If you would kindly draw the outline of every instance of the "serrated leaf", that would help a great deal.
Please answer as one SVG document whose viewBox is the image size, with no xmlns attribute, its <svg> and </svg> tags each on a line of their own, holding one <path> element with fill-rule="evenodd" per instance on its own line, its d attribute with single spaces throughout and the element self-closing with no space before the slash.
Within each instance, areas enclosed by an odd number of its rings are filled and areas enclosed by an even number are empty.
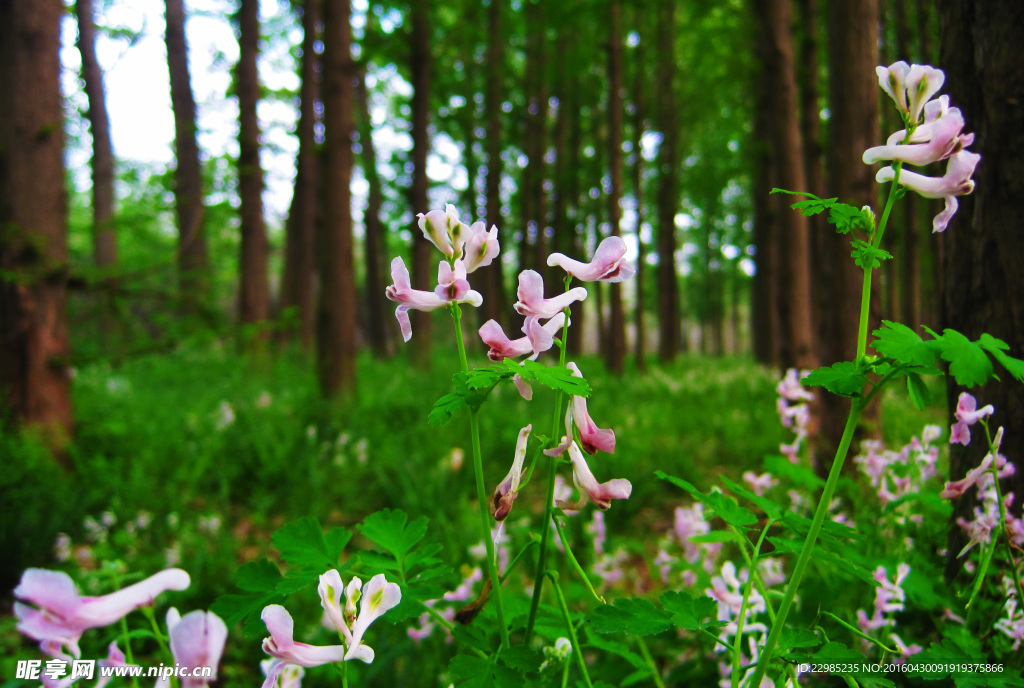
<svg viewBox="0 0 1024 688">
<path fill-rule="evenodd" d="M 543 655 L 535 649 L 521 645 L 515 645 L 501 651 L 498 656 L 498 660 L 510 668 L 526 672 L 537 672 L 544 659 Z"/>
<path fill-rule="evenodd" d="M 285 596 L 272 592 L 262 593 L 234 594 L 224 594 L 217 597 L 210 609 L 224 620 L 225 624 L 230 627 L 255 615 L 257 622 L 264 607 L 271 604 L 281 604 L 286 600 Z"/>
<path fill-rule="evenodd" d="M 521 363 L 516 363 L 507 359 L 503 362 L 507 369 L 518 374 L 526 380 L 533 382 L 537 382 L 555 390 L 559 390 L 573 396 L 588 397 L 591 392 L 590 384 L 582 377 L 578 377 L 566 366 L 547 366 L 535 361 L 525 360 Z"/>
<path fill-rule="evenodd" d="M 838 198 L 822 199 L 813 194 L 805 192 L 797 192 L 777 188 L 773 188 L 770 194 L 781 193 L 791 195 L 808 197 L 808 200 L 800 201 L 791 204 L 791 207 L 800 211 L 803 215 L 808 216 L 814 215 L 822 212 L 830 208 L 837 202 Z"/>
<path fill-rule="evenodd" d="M 758 519 L 751 511 L 741 506 L 734 500 L 719 492 L 703 493 L 690 483 L 686 481 L 658 470 L 654 473 L 659 479 L 668 481 L 687 492 L 692 496 L 712 509 L 716 515 L 730 524 L 741 528 L 757 523 Z"/>
<path fill-rule="evenodd" d="M 716 627 L 725 624 L 717 619 L 718 603 L 713 599 L 707 596 L 695 597 L 680 591 L 668 591 L 660 596 L 659 600 L 664 610 L 670 614 L 672 623 L 677 626 L 686 630 L 698 630 Z"/>
<path fill-rule="evenodd" d="M 351 537 L 351 532 L 344 528 L 335 528 L 325 536 L 319 522 L 311 517 L 305 517 L 297 521 L 286 525 L 274 532 L 271 539 L 272 543 L 279 551 L 283 560 L 298 569 L 311 569 L 319 573 L 337 567 L 341 554 Z"/>
<path fill-rule="evenodd" d="M 357 527 L 362 534 L 381 548 L 393 555 L 398 562 L 402 562 L 405 556 L 426 534 L 429 520 L 425 517 L 420 517 L 407 525 L 408 517 L 403 511 L 395 509 L 384 509 L 366 517 L 361 524 Z"/>
<path fill-rule="evenodd" d="M 778 645 L 778 651 L 783 652 L 793 649 L 801 649 L 817 646 L 822 640 L 815 631 L 805 628 L 787 626 L 783 628 Z"/>
<path fill-rule="evenodd" d="M 234 573 L 232 577 L 236 585 L 242 590 L 249 592 L 265 592 L 275 590 L 278 584 L 282 579 L 282 574 L 276 565 L 267 559 L 262 559 L 243 564 Z"/>
<path fill-rule="evenodd" d="M 874 218 L 869 209 L 865 210 L 845 203 L 834 203 L 829 210 L 829 223 L 836 225 L 836 231 L 841 234 L 847 234 L 855 230 L 860 230 L 870 235 L 874 228 Z"/>
<path fill-rule="evenodd" d="M 651 602 L 641 598 L 621 598 L 614 601 L 614 605 L 602 605 L 596 608 L 589 617 L 593 630 L 598 633 L 609 633 L 624 632 L 629 635 L 644 636 L 657 634 L 669 629 L 672 625 L 669 615 Z"/>
<path fill-rule="evenodd" d="M 802 379 L 803 384 L 809 386 L 822 386 L 834 394 L 850 397 L 860 397 L 867 381 L 867 374 L 853 362 L 843 361 L 826 367 L 818 368 Z"/>
<path fill-rule="evenodd" d="M 450 421 L 454 414 L 466 406 L 466 395 L 453 392 L 445 395 L 436 401 L 428 415 L 428 423 L 431 427 L 438 428 Z"/>
<path fill-rule="evenodd" d="M 644 659 L 636 653 L 630 650 L 626 644 L 616 640 L 610 640 L 604 638 L 599 634 L 588 631 L 586 645 L 596 648 L 604 652 L 616 655 L 624 659 L 637 670 L 649 670 L 649 667 Z"/>
<path fill-rule="evenodd" d="M 876 338 L 870 346 L 881 355 L 901 363 L 933 369 L 937 366 L 940 358 L 940 346 L 934 342 L 926 342 L 912 329 L 902 324 L 890 321 L 883 321 L 883 327 L 873 332 Z"/>
<path fill-rule="evenodd" d="M 660 470 L 656 470 L 655 474 L 658 479 L 667 481 L 682 489 L 699 501 L 703 502 L 705 497 L 704 493 L 690 483 L 680 478 L 668 474 Z"/>
<path fill-rule="evenodd" d="M 804 465 L 791 463 L 787 458 L 778 455 L 765 457 L 763 464 L 764 468 L 774 476 L 790 483 L 811 489 L 818 489 L 824 485 L 824 481 L 810 468 Z"/>
<path fill-rule="evenodd" d="M 696 544 L 724 543 L 727 542 L 739 542 L 739 539 L 733 531 L 715 530 L 703 535 L 695 535 L 690 537 L 689 541 Z"/>
<path fill-rule="evenodd" d="M 977 343 L 1000 363 L 1016 380 L 1024 382 L 1024 361 L 1012 357 L 1004 352 L 1010 348 L 1008 344 L 984 332 Z"/>
<path fill-rule="evenodd" d="M 986 382 L 994 373 L 992 363 L 982 347 L 978 343 L 972 342 L 964 335 L 952 329 L 945 329 L 940 339 L 941 357 L 949 363 L 949 370 L 959 384 L 969 388 Z"/>
<path fill-rule="evenodd" d="M 848 556 L 839 556 L 829 551 L 818 543 L 814 550 L 813 559 L 819 562 L 831 564 L 836 574 L 843 577 L 854 577 L 872 585 L 876 584 L 870 571 L 862 566 L 850 560 Z M 800 554 L 803 549 L 803 542 L 782 536 L 776 537 L 769 536 L 767 540 L 772 543 L 778 553 Z"/>
<path fill-rule="evenodd" d="M 853 248 L 851 255 L 858 266 L 864 269 L 875 269 L 880 267 L 883 261 L 892 259 L 892 255 L 883 249 L 876 247 L 865 241 L 861 240 L 854 240 L 850 243 Z"/>
</svg>

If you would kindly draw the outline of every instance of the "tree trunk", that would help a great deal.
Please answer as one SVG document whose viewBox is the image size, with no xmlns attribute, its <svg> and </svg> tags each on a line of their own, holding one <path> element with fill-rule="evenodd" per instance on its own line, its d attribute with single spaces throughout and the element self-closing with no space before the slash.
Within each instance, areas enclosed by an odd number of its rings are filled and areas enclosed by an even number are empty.
<svg viewBox="0 0 1024 688">
<path fill-rule="evenodd" d="M 485 111 L 487 135 L 486 198 L 486 222 L 488 226 L 497 225 L 503 241 L 507 247 L 511 239 L 511 233 L 502 221 L 502 205 L 500 195 L 502 168 L 501 156 L 502 146 L 502 126 L 501 107 L 503 96 L 503 48 L 506 37 L 501 34 L 501 2 L 492 1 L 488 10 L 487 83 L 485 97 Z M 502 270 L 502 260 L 497 259 L 489 266 L 481 269 L 484 301 L 481 310 L 481 316 L 484 320 L 493 319 L 502 324 L 507 323 L 505 285 Z"/>
<path fill-rule="evenodd" d="M 305 0 L 302 13 L 303 36 L 301 66 L 300 107 L 297 129 L 299 147 L 296 162 L 296 178 L 286 230 L 282 306 L 287 309 L 294 309 L 299 325 L 299 340 L 303 348 L 309 352 L 313 344 L 314 327 L 316 267 L 314 258 L 315 252 L 318 177 L 316 129 L 316 103 L 320 95 L 319 74 L 320 58 L 315 49 L 318 41 L 317 28 L 320 22 L 320 0 Z"/>
<path fill-rule="evenodd" d="M 1024 63 L 1020 38 L 1024 33 L 1024 13 L 1019 3 L 1012 0 L 979 4 L 965 0 L 945 0 L 940 5 L 942 66 L 947 76 L 945 91 L 964 114 L 967 130 L 977 134 L 972 150 L 983 156 L 974 176 L 976 187 L 973 195 L 960 198 L 960 208 L 940 240 L 945 244 L 945 293 L 943 327 L 950 327 L 975 340 L 985 332 L 1008 343 L 1010 356 L 1024 356 L 1024 246 L 1020 239 L 1020 219 L 1024 213 L 1024 142 L 1019 133 L 1024 125 Z M 1024 387 L 999 370 L 1002 379 L 968 391 L 982 404 L 992 404 L 996 411 L 989 423 L 1017 434 L 1024 425 Z M 975 440 L 967 447 L 950 445 L 950 479 L 959 479 L 980 462 L 987 450 L 975 431 Z M 953 524 L 950 539 L 949 573 L 959 569 L 963 563 L 954 558 L 967 541 L 961 529 Z M 1024 494 L 1024 471 L 1018 470 L 1016 474 L 1000 482 L 1004 493 Z M 959 516 L 973 517 L 974 497 L 954 499 L 954 521 Z M 948 380 L 948 408 L 952 420 L 959 393 L 965 390 Z M 1019 515 L 1021 506 L 1018 499 L 1012 509 Z"/>
<path fill-rule="evenodd" d="M 678 209 L 678 149 L 679 126 L 673 86 L 676 71 L 674 43 L 675 39 L 675 2 L 664 2 L 659 4 L 658 30 L 657 34 L 658 56 L 657 74 L 660 86 L 657 108 L 657 126 L 663 137 L 658 156 L 659 173 L 657 250 L 658 254 L 658 269 L 659 357 L 662 362 L 670 362 L 683 347 L 679 289 L 675 263 L 676 242 L 675 229 L 675 216 Z"/>
<path fill-rule="evenodd" d="M 902 226 L 900 235 L 902 240 L 899 252 L 899 292 L 900 298 L 899 321 L 916 330 L 922 323 L 920 252 L 920 238 L 922 230 L 918 212 L 919 198 L 916 194 L 906 194 L 902 201 L 904 205 Z M 895 13 L 896 43 L 897 59 L 903 59 L 909 62 L 916 61 L 910 46 L 911 41 L 906 3 L 895 1 L 892 5 Z"/>
<path fill-rule="evenodd" d="M 112 274 L 118 262 L 117 235 L 114 214 L 114 159 L 112 149 L 108 114 L 105 100 L 102 71 L 96 56 L 95 41 L 95 29 L 92 0 L 75 0 L 79 31 L 78 46 L 82 61 L 82 74 L 89 103 L 88 114 L 93 151 L 92 164 L 92 196 L 94 261 L 100 273 L 101 301 L 100 334 L 103 339 L 108 340 L 115 326 L 113 302 L 116 280 Z"/>
<path fill-rule="evenodd" d="M 778 170 L 777 182 L 785 189 L 803 191 L 806 187 L 801 134 L 799 124 L 792 25 L 792 8 L 790 0 L 767 0 L 755 3 L 760 27 L 767 41 L 766 68 L 771 101 L 770 110 L 774 160 Z M 783 367 L 814 368 L 816 359 L 813 344 L 811 305 L 810 246 L 806 217 L 789 207 L 792 199 L 784 194 L 775 195 L 779 221 L 779 269 L 780 281 L 777 306 L 783 333 L 781 359 Z"/>
<path fill-rule="evenodd" d="M 0 415 L 10 414 L 16 422 L 39 428 L 50 447 L 59 452 L 71 438 L 72 422 L 66 294 L 68 277 L 67 212 L 63 159 L 64 127 L 60 86 L 59 35 L 63 6 L 58 0 L 10 0 L 0 3 Z"/>
<path fill-rule="evenodd" d="M 196 136 L 196 109 L 190 83 L 184 22 L 185 16 L 182 0 L 166 0 L 166 40 L 171 89 L 171 97 L 175 123 L 175 197 L 179 240 L 178 259 L 180 288 L 186 312 L 196 312 L 209 289 L 209 259 L 206 238 L 199 152 Z"/>
<path fill-rule="evenodd" d="M 350 210 L 352 157 L 351 136 L 355 70 L 351 55 L 350 0 L 326 0 L 324 6 L 324 100 L 323 105 L 325 132 L 323 176 L 324 187 L 322 236 L 319 242 L 319 273 L 320 289 L 317 311 L 317 369 L 321 390 L 329 398 L 354 391 L 356 380 L 356 364 L 357 322 L 351 214 Z"/>
<path fill-rule="evenodd" d="M 260 161 L 260 134 L 257 110 L 260 94 L 257 64 L 260 28 L 258 0 L 241 0 L 238 18 L 240 58 L 237 68 L 237 84 L 240 119 L 239 148 L 239 181 L 241 242 L 240 265 L 239 320 L 244 324 L 265 322 L 269 314 L 269 288 L 267 274 L 269 248 L 263 214 L 263 173 Z"/>
<path fill-rule="evenodd" d="M 878 192 L 872 168 L 862 162 L 863 151 L 880 142 L 878 119 L 878 81 L 874 70 L 878 63 L 877 0 L 851 0 L 828 5 L 829 98 L 831 114 L 827 161 L 829 181 L 829 194 L 855 206 L 876 205 Z M 832 233 L 823 261 L 828 267 L 829 278 L 822 286 L 828 293 L 830 307 L 824 314 L 821 360 L 825 363 L 853 360 L 856 354 L 863 274 L 850 257 L 849 238 Z M 831 457 L 839 443 L 849 410 L 849 400 L 823 393 L 821 427 L 818 449 L 822 456 Z M 865 412 L 861 422 L 869 427 L 878 420 L 877 402 Z M 877 322 L 878 300 L 876 295 L 871 304 L 872 321 Z"/>
<path fill-rule="evenodd" d="M 359 138 L 362 155 L 362 167 L 369 189 L 364 216 L 365 235 L 364 239 L 366 280 L 367 327 L 369 343 L 375 355 L 384 356 L 389 353 L 389 345 L 387 323 L 391 322 L 386 304 L 385 289 L 385 241 L 384 228 L 380 218 L 382 202 L 382 183 L 378 173 L 369 108 L 369 97 L 364 70 L 360 75 L 357 87 Z"/>
<path fill-rule="evenodd" d="M 646 360 L 645 356 L 646 344 L 644 282 L 646 275 L 646 254 L 642 234 L 644 208 L 642 138 L 644 130 L 644 87 L 646 80 L 642 37 L 634 49 L 634 66 L 632 78 L 633 125 L 633 163 L 631 171 L 633 189 L 636 200 L 636 236 L 638 253 L 634 280 L 636 295 L 634 309 L 635 326 L 634 355 L 637 372 L 646 371 Z M 635 30 L 639 32 L 642 27 L 643 10 L 637 9 L 634 13 Z"/>
<path fill-rule="evenodd" d="M 425 213 L 430 210 L 428 197 L 427 156 L 430 146 L 428 131 L 431 69 L 430 38 L 430 0 L 420 0 L 411 5 L 412 41 L 410 55 L 413 84 L 411 137 L 413 142 L 412 160 L 413 164 L 412 191 L 413 214 Z M 413 231 L 412 262 L 412 282 L 415 289 L 431 291 L 435 283 L 438 261 L 432 245 L 416 227 Z M 432 343 L 432 326 L 431 313 L 422 311 L 412 311 L 412 321 L 413 331 L 418 341 L 413 350 L 414 356 L 420 364 L 428 364 L 430 360 L 429 353 Z"/>
<path fill-rule="evenodd" d="M 608 114 L 608 166 L 611 185 L 608 201 L 610 232 L 611 236 L 620 236 L 622 186 L 623 182 L 622 124 L 623 116 L 622 80 L 622 66 L 621 7 L 617 1 L 610 2 L 609 19 L 608 79 L 609 83 Z M 609 322 L 608 345 L 606 353 L 606 365 L 613 374 L 622 375 L 626 350 L 625 333 L 625 320 L 620 283 L 611 283 L 609 291 Z"/>
</svg>

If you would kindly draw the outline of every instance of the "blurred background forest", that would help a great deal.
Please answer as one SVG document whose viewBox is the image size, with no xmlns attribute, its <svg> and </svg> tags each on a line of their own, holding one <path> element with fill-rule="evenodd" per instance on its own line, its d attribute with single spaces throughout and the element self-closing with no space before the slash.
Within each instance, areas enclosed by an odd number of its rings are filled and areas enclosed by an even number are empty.
<svg viewBox="0 0 1024 688">
<path fill-rule="evenodd" d="M 991 106 L 1021 95 L 1016 0 L 991 3 L 983 19 L 973 3 L 884 0 L 489 0 L 378 2 L 374 0 L 76 0 L 9 0 L 0 4 L 0 451 L 5 453 L 5 530 L 20 513 L 21 531 L 4 533 L 12 567 L 38 561 L 70 518 L 99 510 L 216 513 L 231 521 L 239 550 L 270 515 L 321 509 L 343 521 L 390 502 L 442 512 L 454 523 L 463 499 L 450 500 L 439 461 L 453 437 L 427 438 L 426 406 L 447 390 L 454 362 L 446 315 L 415 314 L 413 341 L 403 347 L 386 291 L 390 257 L 403 255 L 418 289 L 432 289 L 437 264 L 414 216 L 449 203 L 499 229 L 502 259 L 474 274 L 473 286 L 485 296 L 478 323 L 494 317 L 510 332 L 517 274 L 557 250 L 585 261 L 604 236 L 621 234 L 639 271 L 631 283 L 593 286 L 567 344 L 613 392 L 605 407 L 625 412 L 623 441 L 637 474 L 676 461 L 682 475 L 732 464 L 739 470 L 780 443 L 772 391 L 777 370 L 852 359 L 861 282 L 846 245 L 821 218 L 800 216 L 772 186 L 877 206 L 874 172 L 860 156 L 901 126 L 878 86 L 874 67 L 901 59 L 940 66 L 983 156 L 976 192 L 941 238 L 930 233 L 935 201 L 905 197 L 888 249 L 897 257 L 883 267 L 877 313 L 910 325 L 953 326 L 972 337 L 986 330 L 1022 350 L 1020 242 L 1009 234 L 1020 197 L 1019 115 Z M 1024 404 L 993 397 L 985 398 L 1023 428 Z M 351 500 L 340 508 L 329 485 L 343 464 Z M 892 413 L 885 421 L 918 431 L 920 418 Z M 624 519 L 644 508 L 642 485 L 621 514 Z M 510 419 L 500 418 L 492 434 L 516 435 Z M 835 432 L 825 403 L 822 442 Z M 94 491 L 81 486 L 88 475 L 104 477 Z M 42 445 L 19 432 L 34 427 Z"/>
</svg>

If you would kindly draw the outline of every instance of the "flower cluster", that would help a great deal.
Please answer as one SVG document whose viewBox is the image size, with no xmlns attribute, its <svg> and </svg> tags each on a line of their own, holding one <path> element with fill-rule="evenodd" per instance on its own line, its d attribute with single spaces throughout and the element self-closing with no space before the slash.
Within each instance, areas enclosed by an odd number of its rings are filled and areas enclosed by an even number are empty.
<svg viewBox="0 0 1024 688">
<path fill-rule="evenodd" d="M 796 435 L 792 443 L 781 445 L 779 449 L 792 463 L 797 463 L 799 454 L 809 433 L 810 415 L 808 403 L 813 400 L 814 396 L 801 385 L 800 380 L 811 372 L 801 371 L 791 367 L 776 387 L 776 391 L 779 396 L 777 400 L 777 410 L 784 426 L 793 430 Z"/>
<path fill-rule="evenodd" d="M 276 604 L 265 607 L 261 616 L 271 636 L 263 640 L 263 650 L 274 659 L 265 667 L 266 679 L 262 688 L 273 688 L 288 667 L 294 666 L 307 668 L 355 659 L 371 664 L 374 658 L 374 650 L 361 642 L 365 632 L 374 621 L 401 601 L 401 590 L 397 584 L 387 582 L 383 574 L 376 575 L 364 586 L 360 578 L 354 576 L 345 587 L 338 570 L 332 569 L 321 575 L 318 590 L 324 612 L 324 624 L 338 633 L 344 645 L 317 646 L 294 641 L 294 620 L 284 607 Z M 342 606 L 342 594 L 346 600 Z"/>
<path fill-rule="evenodd" d="M 885 505 L 907 495 L 920 492 L 924 484 L 936 476 L 936 463 L 938 459 L 938 447 L 933 443 L 941 436 L 941 427 L 934 425 L 928 425 L 923 430 L 919 438 L 915 437 L 898 451 L 885 449 L 881 441 L 872 439 L 863 441 L 861 445 L 861 453 L 852 459 L 870 480 L 872 487 L 875 488 L 881 504 Z"/>
<path fill-rule="evenodd" d="M 470 226 L 460 221 L 457 209 L 449 204 L 443 212 L 437 210 L 419 214 L 419 226 L 425 237 L 444 254 L 445 259 L 439 262 L 437 284 L 433 291 L 416 290 L 412 288 L 409 273 L 401 257 L 394 258 L 390 266 L 394 284 L 386 288 L 387 298 L 398 303 L 396 314 L 404 340 L 409 341 L 412 335 L 411 323 L 408 310 L 430 311 L 460 303 L 467 303 L 476 307 L 482 304 L 482 295 L 470 287 L 466 275 L 490 264 L 499 251 L 496 226 L 487 231 L 485 223 L 477 222 Z"/>
<path fill-rule="evenodd" d="M 971 193 L 975 185 L 971 177 L 980 159 L 980 155 L 965 150 L 974 140 L 974 134 L 962 133 L 965 123 L 959 108 L 949 106 L 948 95 L 931 100 L 944 83 L 944 72 L 929 66 L 913 65 L 900 61 L 888 67 L 877 67 L 880 86 L 892 98 L 904 121 L 905 128 L 891 135 L 885 145 L 869 148 L 862 157 L 867 165 L 883 160 L 921 166 L 948 159 L 947 170 L 941 178 L 931 177 L 889 166 L 884 167 L 875 175 L 879 183 L 895 181 L 925 197 L 945 199 L 945 208 L 933 219 L 933 232 L 944 231 L 958 207 L 957 197 Z"/>
</svg>

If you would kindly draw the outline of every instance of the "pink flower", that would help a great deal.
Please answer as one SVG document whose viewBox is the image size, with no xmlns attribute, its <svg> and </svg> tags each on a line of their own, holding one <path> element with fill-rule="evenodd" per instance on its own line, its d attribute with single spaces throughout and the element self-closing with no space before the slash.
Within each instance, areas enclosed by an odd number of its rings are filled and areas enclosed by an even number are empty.
<svg viewBox="0 0 1024 688">
<path fill-rule="evenodd" d="M 386 612 L 399 604 L 401 600 L 401 590 L 397 584 L 386 581 L 384 574 L 376 574 L 362 589 L 358 615 L 352 627 L 352 641 L 344 658 L 346 661 L 352 659 L 359 659 L 367 663 L 372 662 L 374 655 L 373 650 L 361 644 L 362 638 L 369 626 L 378 618 Z"/>
<path fill-rule="evenodd" d="M 490 347 L 488 357 L 493 361 L 499 362 L 507 358 L 515 358 L 532 352 L 530 359 L 535 361 L 539 354 L 553 347 L 555 335 L 563 328 L 565 321 L 565 314 L 560 312 L 541 326 L 539 317 L 533 316 L 527 317 L 522 329 L 526 336 L 515 340 L 510 340 L 495 320 L 489 320 L 478 330 L 482 341 Z"/>
<path fill-rule="evenodd" d="M 167 569 L 122 590 L 100 597 L 80 597 L 72 579 L 66 573 L 39 569 L 27 569 L 14 591 L 15 598 L 34 604 L 37 609 L 15 601 L 14 612 L 18 620 L 17 627 L 19 631 L 51 648 L 65 646 L 76 659 L 80 654 L 77 642 L 85 630 L 110 625 L 137 608 L 152 604 L 156 596 L 167 590 L 185 590 L 190 584 L 189 574 L 181 569 Z"/>
<path fill-rule="evenodd" d="M 520 273 L 517 294 L 519 300 L 514 305 L 515 310 L 520 314 L 526 316 L 536 316 L 542 319 L 549 319 L 569 306 L 574 302 L 584 300 L 587 296 L 587 290 L 582 287 L 576 287 L 556 297 L 545 299 L 543 279 L 540 274 L 532 270 L 527 270 Z"/>
<path fill-rule="evenodd" d="M 490 265 L 501 249 L 497 238 L 497 227 L 493 226 L 487 232 L 485 223 L 481 221 L 473 224 L 470 230 L 470 238 L 465 242 L 463 258 L 468 273 L 472 273 L 478 268 Z"/>
<path fill-rule="evenodd" d="M 1006 466 L 1011 467 L 1007 475 L 1011 475 L 1013 471 L 1013 464 L 1007 464 L 1007 459 L 998 453 L 1003 436 L 1003 428 L 999 427 L 993 441 L 992 451 L 986 455 L 978 466 L 968 471 L 965 477 L 958 481 L 946 482 L 940 496 L 944 498 L 957 498 L 961 496 L 971 487 L 977 484 L 989 471 L 995 461 L 997 470 L 1001 470 L 1000 477 L 1003 477 L 1002 472 L 1006 472 Z M 964 393 L 961 397 L 961 403 L 965 403 L 964 396 L 969 397 L 966 404 L 972 408 L 976 403 L 972 397 Z M 969 417 L 983 412 L 987 409 L 993 409 L 990 405 L 978 411 L 968 411 L 965 415 Z M 954 426 L 954 433 L 958 432 L 957 427 L 966 421 L 961 421 Z M 960 417 L 959 404 L 956 416 Z"/>
<path fill-rule="evenodd" d="M 799 380 L 809 374 L 809 371 L 800 371 L 795 368 L 789 368 L 781 381 L 777 384 L 776 391 L 784 400 L 792 401 L 813 400 L 814 395 L 804 387 Z"/>
<path fill-rule="evenodd" d="M 503 521 L 510 512 L 518 492 L 522 476 L 522 472 L 529 438 L 532 428 L 532 424 L 521 429 L 517 438 L 512 468 L 495 490 L 492 499 L 493 515 L 498 522 Z"/>
<path fill-rule="evenodd" d="M 869 148 L 863 155 L 863 162 L 870 165 L 881 160 L 900 161 L 917 166 L 927 165 L 947 158 L 971 144 L 975 138 L 973 134 L 960 135 L 965 123 L 960 110 L 954 107 L 949 109 L 936 120 L 918 127 L 908 144 L 904 145 L 900 143 Z"/>
<path fill-rule="evenodd" d="M 589 263 L 584 263 L 571 259 L 560 253 L 552 253 L 547 260 L 547 265 L 561 267 L 571 276 L 584 281 L 620 282 L 632 277 L 635 273 L 635 268 L 624 261 L 627 246 L 620 236 L 609 236 L 601 242 L 596 251 L 593 260 Z"/>
<path fill-rule="evenodd" d="M 768 471 L 760 476 L 751 471 L 745 471 L 742 476 L 743 480 L 749 484 L 754 492 L 759 496 L 763 495 L 764 491 L 770 489 L 778 483 Z"/>
<path fill-rule="evenodd" d="M 216 669 L 222 655 L 227 636 L 226 624 L 213 612 L 194 611 L 182 617 L 175 608 L 171 608 L 166 615 L 170 649 L 177 665 L 194 669 L 200 667 L 212 667 L 214 674 L 208 677 L 182 677 L 181 682 L 182 688 L 201 688 L 211 682 L 217 680 Z"/>
<path fill-rule="evenodd" d="M 888 67 L 877 67 L 876 70 L 881 88 L 892 98 L 900 112 L 912 123 L 918 122 L 924 105 L 944 84 L 944 73 L 936 68 L 925 65 L 908 66 L 906 62 L 899 61 Z"/>
<path fill-rule="evenodd" d="M 959 397 L 955 415 L 958 421 L 951 428 L 950 443 L 959 443 L 967 447 L 971 439 L 969 426 L 994 413 L 994 408 L 991 404 L 977 410 L 977 400 L 970 394 L 964 391 Z"/>
<path fill-rule="evenodd" d="M 396 308 L 396 317 L 399 322 L 404 341 L 408 342 L 412 335 L 411 322 L 408 314 L 408 310 L 432 311 L 446 306 L 452 303 L 467 303 L 478 307 L 482 302 L 482 296 L 470 288 L 466 276 L 465 266 L 457 260 L 454 268 L 444 260 L 439 264 L 438 285 L 433 292 L 412 289 L 409 273 L 401 257 L 395 257 L 391 264 L 391 273 L 394 284 L 386 288 L 386 297 L 400 305 Z"/>
<path fill-rule="evenodd" d="M 927 198 L 942 198 L 945 202 L 945 208 L 933 219 L 933 232 L 944 231 L 958 207 L 957 196 L 970 194 L 974 188 L 974 182 L 971 177 L 980 159 L 980 155 L 961 149 L 950 157 L 945 175 L 941 178 L 924 176 L 910 171 L 901 171 L 899 183 Z M 894 181 L 895 173 L 892 167 L 883 167 L 876 175 L 876 181 L 881 183 Z"/>
<path fill-rule="evenodd" d="M 580 440 L 583 450 L 590 454 L 594 454 L 599 450 L 609 453 L 614 453 L 615 445 L 615 435 L 612 429 L 599 429 L 588 413 L 586 397 L 573 396 L 571 401 L 572 411 L 572 420 L 579 432 Z M 575 377 L 582 377 L 582 373 L 574 362 L 570 362 L 566 364 Z"/>
<path fill-rule="evenodd" d="M 462 229 L 463 225 L 459 220 L 459 214 L 457 208 L 450 204 L 446 204 L 445 211 L 433 210 L 426 213 L 417 214 L 418 224 L 425 238 L 432 242 L 446 257 L 453 257 L 456 250 L 453 246 L 453 238 L 465 240 Z"/>
<path fill-rule="evenodd" d="M 271 688 L 276 685 L 278 677 L 287 665 L 295 665 L 308 668 L 345 660 L 345 645 L 315 646 L 293 641 L 294 623 L 291 616 L 285 608 L 280 605 L 270 605 L 264 608 L 261 617 L 270 633 L 270 637 L 264 639 L 262 647 L 265 653 L 272 656 L 274 660 L 267 671 L 267 677 L 262 688 Z"/>
<path fill-rule="evenodd" d="M 559 508 L 577 511 L 587 504 L 588 498 L 601 510 L 606 510 L 610 507 L 612 499 L 627 499 L 631 493 L 631 483 L 625 479 L 615 479 L 602 483 L 598 483 L 576 443 L 572 442 L 569 446 L 568 450 L 573 467 L 573 473 L 574 481 L 581 494 L 580 500 L 574 504 L 563 501 L 555 502 Z"/>
</svg>

